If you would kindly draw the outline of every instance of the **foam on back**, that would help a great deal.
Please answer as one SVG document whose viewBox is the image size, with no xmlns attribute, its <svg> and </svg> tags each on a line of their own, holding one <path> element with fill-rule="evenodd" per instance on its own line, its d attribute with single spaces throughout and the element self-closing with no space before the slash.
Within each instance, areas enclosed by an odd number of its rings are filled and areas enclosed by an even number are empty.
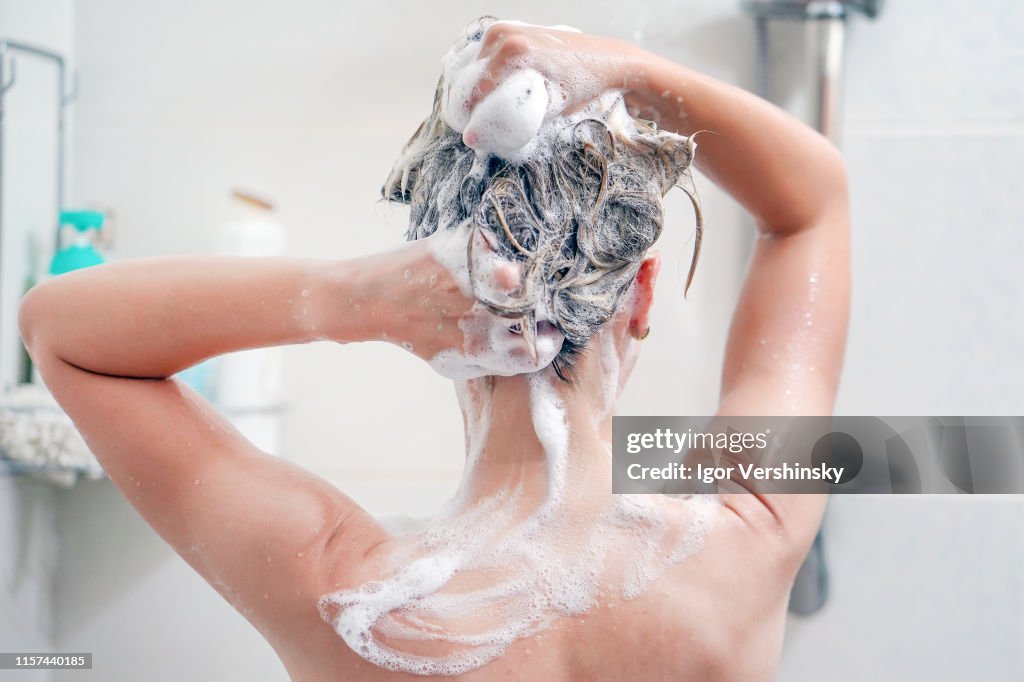
<svg viewBox="0 0 1024 682">
<path fill-rule="evenodd" d="M 477 382 L 458 382 L 458 393 L 466 417 L 468 454 L 466 471 L 458 494 L 437 517 L 397 542 L 379 579 L 323 596 L 320 603 L 321 614 L 355 652 L 371 663 L 390 670 L 423 675 L 457 675 L 479 668 L 502 654 L 516 640 L 540 633 L 564 617 L 581 617 L 606 600 L 634 600 L 672 566 L 701 549 L 719 506 L 715 497 L 605 496 L 584 512 L 568 499 L 575 458 L 569 422 L 553 371 L 548 368 L 528 376 L 531 425 L 546 455 L 547 471 L 540 498 L 526 491 L 530 481 L 519 481 L 484 499 L 474 500 L 465 487 L 472 480 L 490 424 L 489 393 Z"/>
</svg>

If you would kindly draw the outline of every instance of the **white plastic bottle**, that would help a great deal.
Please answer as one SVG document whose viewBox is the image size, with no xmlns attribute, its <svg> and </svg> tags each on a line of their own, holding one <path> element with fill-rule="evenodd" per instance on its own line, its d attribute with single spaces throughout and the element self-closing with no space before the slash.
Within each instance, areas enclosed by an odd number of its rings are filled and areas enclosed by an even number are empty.
<svg viewBox="0 0 1024 682">
<path fill-rule="evenodd" d="M 217 403 L 237 428 L 261 449 L 272 454 L 280 454 L 282 387 L 282 353 L 280 348 L 259 348 L 227 354 L 217 359 L 215 396 Z M 216 250 L 218 254 L 249 257 L 279 256 L 283 254 L 286 242 L 286 233 L 275 217 L 272 203 L 237 189 L 232 194 L 232 219 L 219 229 L 216 241 Z"/>
</svg>

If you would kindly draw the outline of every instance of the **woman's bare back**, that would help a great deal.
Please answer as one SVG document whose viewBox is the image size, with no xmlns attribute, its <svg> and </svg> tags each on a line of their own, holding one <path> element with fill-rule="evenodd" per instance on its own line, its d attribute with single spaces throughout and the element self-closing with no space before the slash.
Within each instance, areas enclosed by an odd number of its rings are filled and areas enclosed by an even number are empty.
<svg viewBox="0 0 1024 682">
<path fill-rule="evenodd" d="M 795 532 L 781 527 L 771 511 L 751 496 L 737 495 L 716 508 L 714 525 L 707 535 L 702 549 L 666 570 L 635 597 L 623 598 L 620 584 L 604 585 L 594 603 L 582 613 L 559 615 L 536 632 L 513 640 L 500 656 L 459 676 L 459 680 L 627 680 L 772 680 L 781 645 L 785 612 L 791 580 L 813 534 L 813 526 Z M 365 661 L 316 614 L 310 613 L 310 622 L 283 633 L 277 649 L 296 681 L 429 679 L 433 677 L 393 671 Z M 432 662 L 461 654 L 467 648 L 446 637 L 411 643 L 408 639 L 382 637 L 381 643 Z M 405 556 L 408 543 L 388 541 L 374 549 L 358 575 L 346 574 L 336 582 L 353 586 L 375 582 L 393 555 Z M 464 621 L 453 620 L 444 624 L 448 634 L 478 632 L 501 617 L 495 609 L 491 623 L 478 612 Z M 629 542 L 611 548 L 619 564 L 638 550 Z M 820 512 L 820 498 L 804 496 L 802 513 Z M 471 578 L 474 589 L 490 586 Z"/>
</svg>

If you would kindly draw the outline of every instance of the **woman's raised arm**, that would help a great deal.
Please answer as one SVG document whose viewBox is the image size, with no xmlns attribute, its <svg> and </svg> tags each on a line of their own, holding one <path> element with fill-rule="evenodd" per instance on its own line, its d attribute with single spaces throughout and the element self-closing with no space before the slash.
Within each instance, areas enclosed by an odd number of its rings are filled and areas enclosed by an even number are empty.
<svg viewBox="0 0 1024 682">
<path fill-rule="evenodd" d="M 642 75 L 627 79 L 635 85 L 626 96 L 634 107 L 654 112 L 664 125 L 689 135 L 705 129 L 709 134 L 699 136 L 698 166 L 737 199 L 756 219 L 759 236 L 733 320 L 723 370 L 722 409 L 735 414 L 831 414 L 846 341 L 850 289 L 848 197 L 844 161 L 834 146 L 818 133 L 771 104 L 744 91 L 650 54 L 635 67 Z"/>
<path fill-rule="evenodd" d="M 632 113 L 654 120 L 660 127 L 686 135 L 698 134 L 697 166 L 741 203 L 756 220 L 758 238 L 731 324 L 723 369 L 719 415 L 831 414 L 846 342 L 850 290 L 848 197 L 844 162 L 838 150 L 824 137 L 771 104 L 747 92 L 616 39 L 540 27 L 497 22 L 486 30 L 479 58 L 489 60 L 482 79 L 466 105 L 470 109 L 515 68 L 533 68 L 560 86 L 566 111 L 577 108 L 606 89 L 621 90 Z M 802 556 L 820 519 L 822 500 L 816 496 L 769 496 L 759 500 L 747 495 L 730 495 L 729 503 L 748 519 L 770 508 L 773 519 L 784 522 L 792 556 Z"/>
<path fill-rule="evenodd" d="M 826 415 L 832 413 L 847 336 L 850 288 L 848 199 L 844 161 L 834 146 L 821 135 L 769 103 L 746 92 L 653 55 L 637 57 L 624 77 L 630 106 L 656 116 L 662 125 L 688 135 L 707 130 L 699 139 L 698 166 L 741 203 L 754 216 L 759 235 L 732 319 L 723 368 L 719 415 Z M 726 504 L 773 543 L 778 541 L 789 570 L 795 572 L 821 521 L 824 495 L 752 495 L 726 495 Z"/>
<path fill-rule="evenodd" d="M 364 552 L 387 536 L 375 521 L 340 491 L 300 467 L 258 451 L 205 400 L 171 375 L 212 355 L 248 348 L 329 339 L 342 342 L 382 338 L 400 324 L 406 338 L 430 354 L 432 345 L 454 344 L 461 332 L 453 321 L 470 305 L 422 245 L 411 245 L 387 254 L 350 261 L 176 257 L 146 259 L 99 266 L 59 276 L 31 290 L 21 305 L 20 322 L 23 338 L 46 384 L 69 415 L 117 487 L 156 531 L 273 641 L 273 624 L 289 621 L 321 627 L 315 604 L 321 595 L 339 588 L 333 581 L 364 560 Z"/>
</svg>

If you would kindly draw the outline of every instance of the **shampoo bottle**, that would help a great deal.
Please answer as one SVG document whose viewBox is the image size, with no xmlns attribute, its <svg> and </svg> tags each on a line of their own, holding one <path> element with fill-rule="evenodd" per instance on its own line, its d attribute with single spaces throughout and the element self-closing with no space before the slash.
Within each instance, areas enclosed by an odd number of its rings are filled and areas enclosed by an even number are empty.
<svg viewBox="0 0 1024 682">
<path fill-rule="evenodd" d="M 216 401 L 241 431 L 260 448 L 272 454 L 280 454 L 280 407 L 282 400 L 282 350 L 278 348 L 259 348 L 229 354 L 217 359 Z M 275 217 L 272 203 L 251 194 L 237 190 L 232 193 L 232 218 L 218 231 L 216 249 L 219 254 L 248 257 L 266 257 L 283 255 L 286 241 L 285 232 Z"/>
</svg>

